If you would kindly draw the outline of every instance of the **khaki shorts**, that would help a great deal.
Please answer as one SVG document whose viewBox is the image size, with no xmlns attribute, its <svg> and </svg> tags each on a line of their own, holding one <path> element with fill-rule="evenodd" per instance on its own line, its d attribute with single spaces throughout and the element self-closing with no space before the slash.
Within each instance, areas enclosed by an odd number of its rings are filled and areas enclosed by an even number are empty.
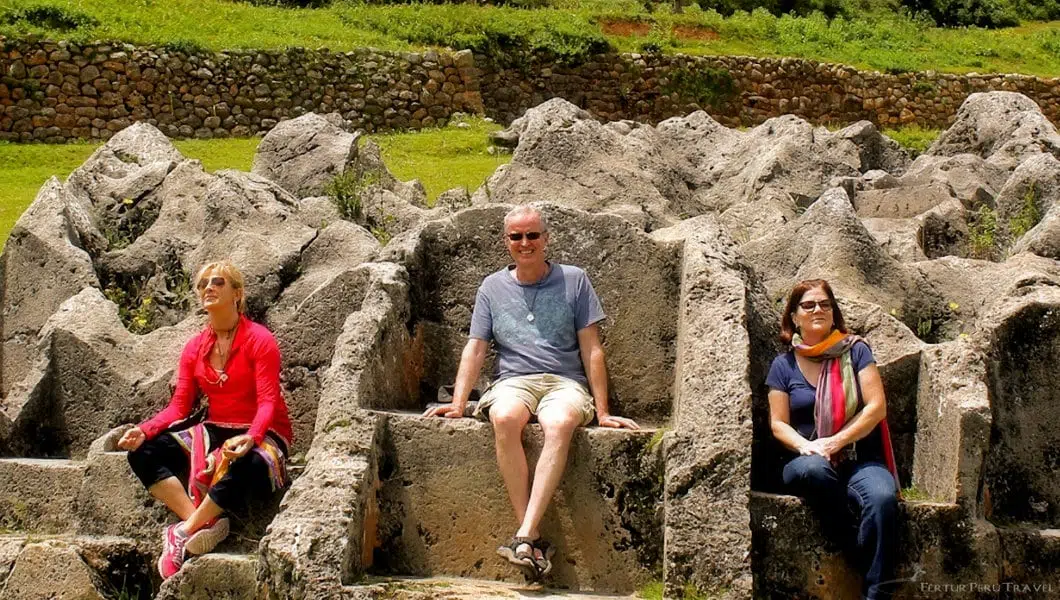
<svg viewBox="0 0 1060 600">
<path fill-rule="evenodd" d="M 502 399 L 517 399 L 523 402 L 531 414 L 536 416 L 540 410 L 550 405 L 558 404 L 572 407 L 583 416 L 581 425 L 584 426 L 591 422 L 595 415 L 594 401 L 586 386 L 574 380 L 553 374 L 534 374 L 507 378 L 494 384 L 485 392 L 474 413 L 474 417 L 488 421 L 488 411 L 491 405 Z"/>
</svg>

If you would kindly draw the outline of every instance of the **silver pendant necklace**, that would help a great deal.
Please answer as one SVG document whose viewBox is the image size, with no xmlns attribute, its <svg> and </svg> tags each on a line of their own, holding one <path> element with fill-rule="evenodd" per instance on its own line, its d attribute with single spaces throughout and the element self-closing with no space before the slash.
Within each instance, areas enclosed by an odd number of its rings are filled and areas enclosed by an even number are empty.
<svg viewBox="0 0 1060 600">
<path fill-rule="evenodd" d="M 546 281 L 551 273 L 552 266 L 549 262 L 545 275 L 529 286 L 533 288 L 534 293 L 530 301 L 526 304 L 528 311 L 526 320 L 531 323 L 535 322 L 534 309 L 537 296 L 540 290 L 540 286 L 542 282 Z M 517 275 L 512 270 L 512 276 L 518 281 Z"/>
<path fill-rule="evenodd" d="M 536 297 L 540 290 L 535 285 L 534 293 L 530 302 L 528 305 L 528 310 L 527 321 L 532 323 L 536 319 L 533 313 L 534 307 L 535 302 L 536 304 Z"/>
</svg>

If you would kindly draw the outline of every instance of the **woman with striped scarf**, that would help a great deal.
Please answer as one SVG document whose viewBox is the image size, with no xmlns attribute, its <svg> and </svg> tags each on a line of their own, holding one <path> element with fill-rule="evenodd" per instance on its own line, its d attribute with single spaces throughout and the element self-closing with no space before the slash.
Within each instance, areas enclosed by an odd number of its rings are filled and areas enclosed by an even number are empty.
<svg viewBox="0 0 1060 600">
<path fill-rule="evenodd" d="M 205 264 L 194 279 L 200 304 L 209 317 L 205 327 L 185 345 L 178 367 L 174 393 L 167 407 L 155 416 L 125 431 L 117 446 L 128 451 L 128 460 L 137 477 L 154 497 L 163 502 L 180 520 L 163 528 L 162 551 L 157 568 L 164 579 L 179 572 L 187 556 L 209 552 L 229 534 L 228 514 L 242 512 L 251 498 L 269 496 L 286 485 L 285 459 L 292 440 L 292 426 L 280 386 L 281 358 L 277 342 L 268 329 L 247 319 L 243 274 L 228 260 Z M 197 405 L 206 409 L 202 419 L 189 419 Z"/>
<path fill-rule="evenodd" d="M 806 499 L 830 530 L 854 537 L 851 527 L 856 525 L 856 551 L 865 567 L 862 598 L 873 600 L 890 597 L 885 585 L 893 579 L 896 551 L 896 523 L 899 485 L 886 417 L 886 403 L 882 383 L 870 347 L 859 337 L 848 333 L 839 307 L 828 281 L 818 279 L 799 282 L 790 293 L 781 321 L 781 339 L 792 348 L 774 359 L 768 375 L 771 432 L 790 453 L 782 473 L 785 486 L 793 493 Z"/>
</svg>

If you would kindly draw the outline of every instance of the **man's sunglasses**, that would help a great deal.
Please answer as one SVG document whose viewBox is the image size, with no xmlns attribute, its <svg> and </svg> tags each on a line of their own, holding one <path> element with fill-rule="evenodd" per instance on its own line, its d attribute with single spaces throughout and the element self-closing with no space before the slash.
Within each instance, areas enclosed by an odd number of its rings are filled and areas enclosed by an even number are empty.
<svg viewBox="0 0 1060 600">
<path fill-rule="evenodd" d="M 208 278 L 203 278 L 198 281 L 197 286 L 197 290 L 204 290 L 209 284 L 216 288 L 223 288 L 226 284 L 225 278 L 220 276 L 215 276 Z"/>
<path fill-rule="evenodd" d="M 807 312 L 813 312 L 815 308 L 819 306 L 823 312 L 830 312 L 833 307 L 831 300 L 814 301 L 803 301 L 798 303 L 798 306 Z"/>
<path fill-rule="evenodd" d="M 542 236 L 542 232 L 533 231 L 524 233 L 518 232 L 508 233 L 507 236 L 510 241 L 515 242 L 519 242 L 523 240 L 524 234 L 527 240 L 532 241 L 538 240 Z"/>
</svg>

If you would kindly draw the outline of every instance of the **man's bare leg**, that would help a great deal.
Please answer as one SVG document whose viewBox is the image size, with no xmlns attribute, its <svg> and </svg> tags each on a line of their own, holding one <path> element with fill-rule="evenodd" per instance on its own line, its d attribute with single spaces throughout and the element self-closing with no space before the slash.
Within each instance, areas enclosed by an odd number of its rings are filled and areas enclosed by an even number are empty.
<svg viewBox="0 0 1060 600">
<path fill-rule="evenodd" d="M 583 416 L 573 407 L 557 404 L 541 409 L 537 417 L 544 435 L 544 442 L 539 460 L 536 465 L 533 483 L 525 513 L 521 520 L 521 525 L 516 535 L 522 537 L 539 538 L 539 525 L 558 485 L 565 469 L 569 450 L 574 431 L 581 423 Z"/>
<path fill-rule="evenodd" d="M 529 472 L 525 453 L 522 443 L 522 433 L 531 416 L 525 404 L 516 398 L 499 398 L 489 409 L 489 417 L 494 429 L 497 460 L 517 521 L 523 522 L 530 496 L 529 481 Z"/>
</svg>

